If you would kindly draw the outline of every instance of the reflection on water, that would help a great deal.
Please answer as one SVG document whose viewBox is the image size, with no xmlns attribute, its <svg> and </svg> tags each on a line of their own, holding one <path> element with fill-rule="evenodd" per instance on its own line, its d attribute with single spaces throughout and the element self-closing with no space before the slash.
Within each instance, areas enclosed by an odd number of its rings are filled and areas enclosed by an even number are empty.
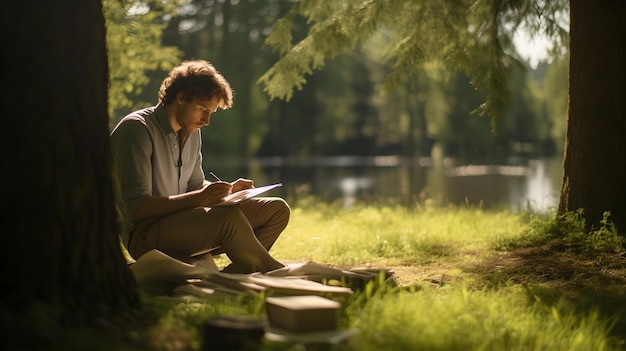
<svg viewBox="0 0 626 351">
<path fill-rule="evenodd" d="M 361 189 L 371 189 L 374 185 L 373 180 L 367 177 L 345 177 L 337 180 L 335 185 L 340 191 L 342 195 L 344 207 L 349 207 L 357 200 L 357 196 Z"/>
<path fill-rule="evenodd" d="M 526 180 L 526 190 L 522 197 L 527 201 L 532 202 L 533 208 L 543 211 L 556 208 L 558 204 L 560 194 L 563 170 L 561 162 L 545 162 L 534 160 L 530 163 L 532 171 Z"/>
<path fill-rule="evenodd" d="M 243 164 L 206 160 L 205 169 L 215 171 L 222 179 L 250 178 L 260 185 L 282 181 L 283 187 L 274 193 L 292 199 L 305 194 L 312 194 L 326 201 L 341 201 L 344 206 L 350 206 L 356 201 L 367 201 L 383 199 L 399 201 L 408 205 L 427 200 L 447 204 L 464 204 L 486 208 L 508 208 L 513 211 L 530 209 L 544 211 L 554 209 L 558 204 L 562 175 L 562 162 L 561 158 L 537 159 L 516 159 L 505 162 L 464 164 L 451 158 L 435 163 L 430 158 L 408 159 L 393 156 L 375 157 L 344 157 L 316 158 L 305 161 L 279 158 L 249 160 Z"/>
</svg>

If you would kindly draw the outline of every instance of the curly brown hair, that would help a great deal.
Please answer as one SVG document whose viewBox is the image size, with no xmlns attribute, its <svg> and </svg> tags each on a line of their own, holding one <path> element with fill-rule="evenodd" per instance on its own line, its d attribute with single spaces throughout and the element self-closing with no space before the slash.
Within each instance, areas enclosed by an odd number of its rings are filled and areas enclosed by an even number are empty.
<svg viewBox="0 0 626 351">
<path fill-rule="evenodd" d="M 186 100 L 198 99 L 203 100 L 209 100 L 214 96 L 218 96 L 220 101 L 218 107 L 225 109 L 229 108 L 233 105 L 234 92 L 222 74 L 216 70 L 212 64 L 204 60 L 199 59 L 185 60 L 179 65 L 173 68 L 161 84 L 158 94 L 158 101 L 164 104 L 168 104 L 174 101 L 179 92 L 183 92 Z"/>
</svg>

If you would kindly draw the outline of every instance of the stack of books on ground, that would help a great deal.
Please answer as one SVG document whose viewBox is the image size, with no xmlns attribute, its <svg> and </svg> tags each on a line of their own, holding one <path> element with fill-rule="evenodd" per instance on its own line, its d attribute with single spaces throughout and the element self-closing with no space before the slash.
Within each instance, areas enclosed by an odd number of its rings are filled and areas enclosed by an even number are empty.
<svg viewBox="0 0 626 351">
<path fill-rule="evenodd" d="M 213 295 L 233 295 L 250 294 L 257 295 L 262 293 L 266 296 L 312 295 L 346 297 L 353 293 L 353 289 L 341 283 L 350 280 L 362 283 L 375 279 L 382 275 L 389 278 L 393 272 L 378 270 L 371 271 L 361 270 L 344 270 L 309 262 L 292 264 L 280 269 L 265 273 L 237 274 L 220 272 L 216 265 L 201 260 L 191 263 L 180 261 L 158 250 L 152 250 L 137 259 L 130 267 L 132 273 L 140 288 L 148 293 L 156 295 L 183 295 L 201 298 Z"/>
<path fill-rule="evenodd" d="M 213 272 L 204 277 L 195 279 L 187 279 L 187 283 L 179 286 L 174 289 L 174 295 L 187 295 L 201 298 L 210 295 L 235 295 L 248 294 L 257 295 L 262 293 L 266 296 L 323 295 L 325 296 L 330 295 L 338 297 L 347 297 L 353 293 L 353 290 L 347 287 L 326 285 L 318 282 L 296 277 L 276 277 L 268 276 L 260 273 L 242 274 Z"/>
<path fill-rule="evenodd" d="M 299 296 L 282 296 L 266 297 L 265 302 L 267 321 L 265 338 L 271 341 L 304 344 L 335 344 L 343 342 L 355 333 L 354 329 L 339 328 L 339 321 L 342 304 L 335 300 L 315 295 L 301 295 Z"/>
<path fill-rule="evenodd" d="M 175 296 L 193 299 L 204 299 L 214 297 L 250 295 L 264 297 L 267 316 L 265 323 L 265 338 L 270 341 L 283 342 L 293 342 L 302 344 L 315 343 L 333 344 L 343 342 L 355 333 L 354 329 L 340 328 L 338 322 L 343 302 L 353 294 L 354 290 L 341 284 L 332 284 L 331 281 L 342 282 L 351 279 L 363 283 L 381 277 L 390 277 L 391 271 L 344 270 L 309 262 L 290 264 L 283 268 L 263 274 L 259 273 L 244 274 L 222 273 L 215 264 L 201 260 L 191 263 L 176 259 L 158 250 L 152 250 L 139 258 L 129 267 L 140 288 L 150 294 Z"/>
<path fill-rule="evenodd" d="M 393 271 L 385 268 L 363 268 L 345 269 L 337 268 L 313 262 L 304 262 L 300 263 L 291 263 L 282 268 L 271 271 L 266 273 L 267 276 L 278 277 L 297 277 L 326 284 L 330 284 L 350 286 L 356 289 L 362 288 L 369 282 L 374 280 L 381 279 L 393 285 L 397 285 Z"/>
<path fill-rule="evenodd" d="M 202 350 L 248 350 L 257 349 L 263 341 L 302 345 L 327 345 L 343 343 L 356 333 L 356 329 L 340 328 L 341 303 L 333 299 L 325 298 L 315 295 L 269 297 L 265 298 L 265 316 L 255 317 L 244 315 L 233 315 L 213 316 L 206 319 L 202 325 Z"/>
</svg>

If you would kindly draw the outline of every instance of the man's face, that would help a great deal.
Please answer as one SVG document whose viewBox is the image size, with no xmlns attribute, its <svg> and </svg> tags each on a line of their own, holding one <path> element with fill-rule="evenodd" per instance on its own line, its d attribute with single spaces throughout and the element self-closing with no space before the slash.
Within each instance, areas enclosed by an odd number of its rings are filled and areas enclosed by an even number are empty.
<svg viewBox="0 0 626 351">
<path fill-rule="evenodd" d="M 178 121 L 182 128 L 189 134 L 202 127 L 209 125 L 211 116 L 217 109 L 219 104 L 219 98 L 215 96 L 209 100 L 193 99 L 182 103 L 178 115 Z"/>
</svg>

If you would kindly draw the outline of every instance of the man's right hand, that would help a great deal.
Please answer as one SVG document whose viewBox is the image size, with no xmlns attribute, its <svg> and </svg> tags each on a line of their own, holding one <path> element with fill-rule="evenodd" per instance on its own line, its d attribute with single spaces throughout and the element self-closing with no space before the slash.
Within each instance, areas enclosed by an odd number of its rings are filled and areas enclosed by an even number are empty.
<svg viewBox="0 0 626 351">
<path fill-rule="evenodd" d="M 220 181 L 212 182 L 201 191 L 201 195 L 203 198 L 203 203 L 207 206 L 215 204 L 223 201 L 224 197 L 228 196 L 232 190 L 232 184 L 228 182 Z"/>
</svg>

